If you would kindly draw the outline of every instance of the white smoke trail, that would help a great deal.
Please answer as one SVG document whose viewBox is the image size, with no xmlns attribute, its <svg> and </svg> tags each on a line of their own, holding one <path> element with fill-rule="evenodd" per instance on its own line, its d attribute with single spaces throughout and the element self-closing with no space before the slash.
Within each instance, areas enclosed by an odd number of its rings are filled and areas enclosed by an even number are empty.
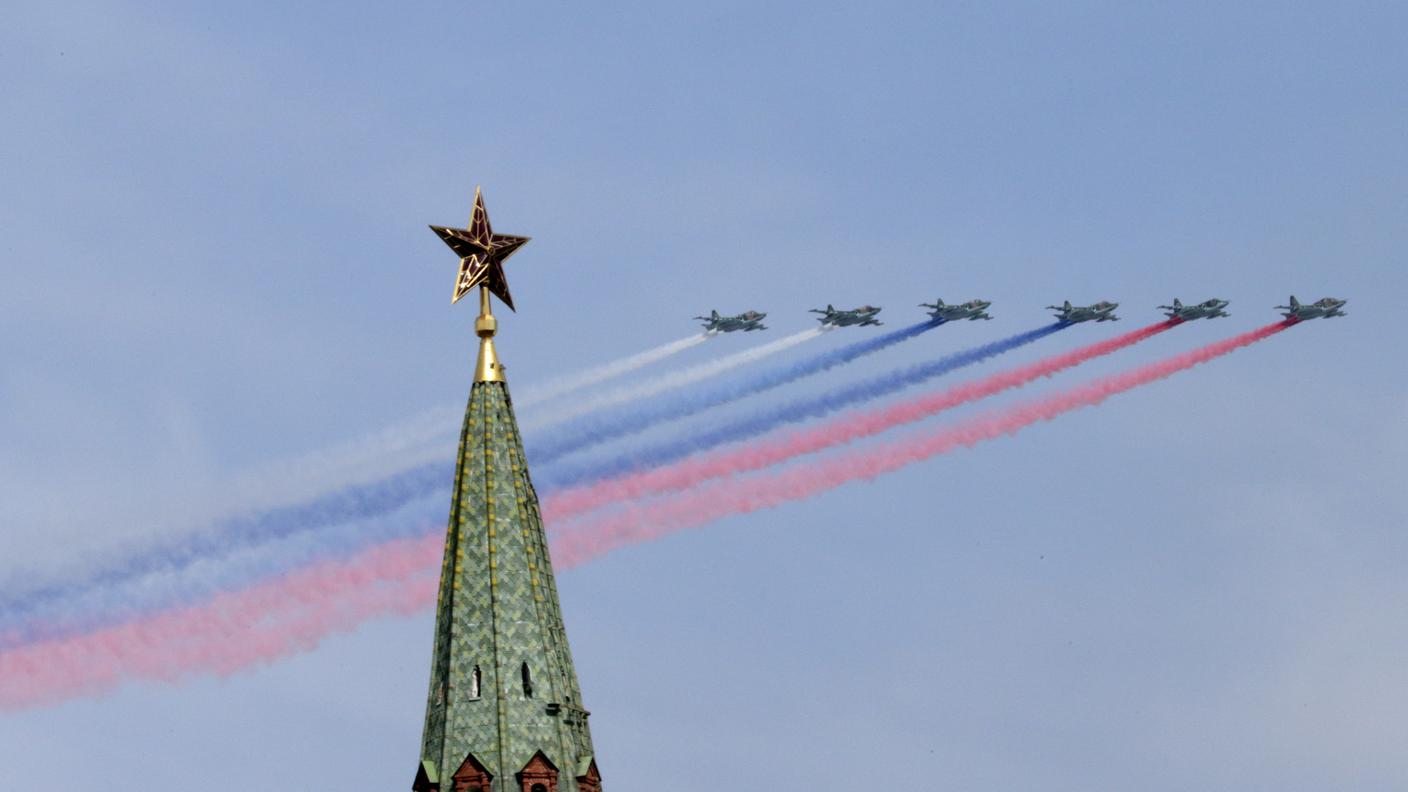
<svg viewBox="0 0 1408 792">
<path fill-rule="evenodd" d="M 11 589 L 28 590 L 125 566 L 134 556 L 171 556 L 172 547 L 204 537 L 218 538 L 229 529 L 228 521 L 252 518 L 286 507 L 297 507 L 361 486 L 373 486 L 392 478 L 438 464 L 450 467 L 464 409 L 463 403 L 437 406 L 368 434 L 294 457 L 270 462 L 225 476 L 217 487 L 204 488 L 192 500 L 199 508 L 154 503 L 138 520 L 150 528 L 139 541 L 128 541 L 126 553 L 114 547 L 73 554 L 65 570 L 36 578 L 32 571 L 23 578 L 0 571 L 0 595 Z M 710 336 L 700 333 L 637 353 L 538 387 L 530 386 L 514 401 L 521 406 L 561 396 L 606 378 L 643 368 L 704 342 Z"/>
<path fill-rule="evenodd" d="M 583 371 L 539 386 L 527 388 L 522 395 L 514 395 L 515 409 L 524 409 L 536 404 L 554 399 L 572 392 L 644 367 L 672 356 L 702 343 L 712 337 L 704 332 L 664 344 L 655 348 Z"/>
<path fill-rule="evenodd" d="M 464 405 L 441 405 L 372 433 L 294 458 L 268 463 L 258 469 L 237 474 L 225 494 L 228 501 L 209 509 L 216 514 L 251 512 L 297 504 L 333 491 L 380 481 L 391 475 L 435 462 L 447 460 L 455 444 Z"/>
<path fill-rule="evenodd" d="M 768 357 L 820 336 L 827 328 L 816 327 L 740 352 L 653 379 L 636 383 L 589 398 L 578 399 L 553 411 L 520 420 L 525 432 L 564 421 L 611 406 L 644 398 L 712 378 L 730 370 Z"/>
<path fill-rule="evenodd" d="M 27 644 L 46 637 L 72 634 L 203 602 L 223 591 L 237 591 L 286 576 L 314 563 L 353 556 L 371 546 L 443 532 L 445 510 L 443 493 L 437 492 L 433 497 L 421 498 L 386 513 L 344 521 L 314 532 L 288 534 L 246 546 L 231 547 L 218 556 L 202 557 L 91 587 L 72 590 L 61 596 L 0 608 L 0 655 L 10 646 Z"/>
<path fill-rule="evenodd" d="M 294 458 L 269 463 L 258 469 L 235 475 L 214 498 L 202 502 L 207 514 L 214 517 L 259 511 L 297 504 L 348 487 L 375 483 L 397 474 L 437 462 L 448 462 L 463 418 L 464 404 L 447 404 L 432 408 L 362 437 L 356 438 Z M 681 339 L 538 386 L 528 386 L 522 395 L 515 394 L 515 408 L 520 409 L 571 393 L 572 391 L 656 363 L 710 339 L 702 333 Z"/>
</svg>

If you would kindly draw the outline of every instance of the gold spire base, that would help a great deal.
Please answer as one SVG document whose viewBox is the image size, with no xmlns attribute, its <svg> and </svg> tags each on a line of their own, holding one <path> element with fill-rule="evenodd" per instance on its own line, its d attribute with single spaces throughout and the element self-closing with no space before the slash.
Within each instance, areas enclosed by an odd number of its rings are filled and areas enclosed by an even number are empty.
<svg viewBox="0 0 1408 792">
<path fill-rule="evenodd" d="M 481 341 L 474 382 L 506 382 L 502 366 L 498 360 L 492 339 L 486 337 Z"/>
<path fill-rule="evenodd" d="M 492 315 L 489 297 L 490 293 L 487 286 L 480 285 L 480 299 L 481 311 L 475 322 L 476 334 L 481 338 L 478 360 L 476 366 L 475 382 L 506 382 L 503 367 L 498 359 L 493 342 L 493 338 L 497 330 L 497 319 Z"/>
</svg>

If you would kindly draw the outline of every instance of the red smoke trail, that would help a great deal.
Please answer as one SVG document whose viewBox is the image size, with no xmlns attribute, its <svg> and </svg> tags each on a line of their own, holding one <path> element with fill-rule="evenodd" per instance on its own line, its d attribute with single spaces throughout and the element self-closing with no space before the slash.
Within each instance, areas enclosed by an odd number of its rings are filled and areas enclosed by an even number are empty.
<svg viewBox="0 0 1408 792">
<path fill-rule="evenodd" d="M 327 635 L 350 630 L 377 616 L 413 613 L 434 602 L 442 538 L 436 534 L 425 538 L 389 542 L 347 561 L 325 563 L 292 574 L 284 579 L 220 596 L 206 605 L 178 610 L 93 632 L 0 652 L 0 710 L 20 708 L 100 693 L 130 679 L 148 679 L 171 682 L 196 673 L 226 674 L 312 648 Z"/>
<path fill-rule="evenodd" d="M 385 616 L 414 614 L 435 604 L 443 537 L 436 531 L 422 538 L 393 540 L 341 561 L 323 563 L 245 590 L 222 594 L 210 603 L 169 612 L 83 634 L 0 651 L 0 712 L 101 694 L 125 682 L 142 679 L 173 683 L 201 673 L 222 676 L 316 648 L 329 635 L 350 631 L 370 620 Z"/>
<path fill-rule="evenodd" d="M 748 513 L 816 495 L 852 481 L 867 480 L 954 449 L 1017 432 L 1023 428 L 1079 408 L 1099 404 L 1111 396 L 1151 383 L 1271 336 L 1291 326 L 1292 322 L 1280 322 L 1170 358 L 987 416 L 981 416 L 938 431 L 923 433 L 878 447 L 796 467 L 770 475 L 724 481 L 668 499 L 580 523 L 554 545 L 553 561 L 564 568 L 583 563 L 625 545 L 638 543 L 735 514 Z"/>
<path fill-rule="evenodd" d="M 1034 363 L 880 409 L 846 415 L 811 429 L 793 432 L 770 442 L 746 446 L 579 488 L 563 490 L 543 500 L 543 518 L 550 525 L 614 502 L 627 502 L 646 496 L 694 487 L 707 480 L 755 470 L 881 432 L 1022 385 L 1138 343 L 1184 322 L 1179 319 L 1171 319 Z"/>
<path fill-rule="evenodd" d="M 222 594 L 210 603 L 165 613 L 80 635 L 0 651 L 0 712 L 44 705 L 64 700 L 101 694 L 127 681 L 142 679 L 173 683 L 198 674 L 224 675 L 314 649 L 327 636 L 352 630 L 371 619 L 395 615 L 411 615 L 435 604 L 443 537 L 435 532 L 422 538 L 394 540 L 338 562 L 326 562 L 249 589 Z"/>
<path fill-rule="evenodd" d="M 90 633 L 0 651 L 0 711 L 99 694 L 133 678 L 173 682 L 197 674 L 222 675 L 312 649 L 328 635 L 351 630 L 371 619 L 391 615 L 407 615 L 434 605 L 442 539 L 434 534 L 422 538 L 391 541 L 343 561 L 323 563 L 257 587 L 221 595 L 206 605 L 174 611 Z M 753 479 L 721 483 L 607 519 L 578 525 L 578 530 L 551 543 L 554 565 L 559 571 L 587 562 L 620 546 L 649 539 L 735 513 L 751 511 L 810 496 L 855 479 L 867 479 L 957 447 L 996 437 L 1172 374 L 1267 337 L 1289 326 L 1280 323 L 994 416 L 873 450 Z"/>
</svg>

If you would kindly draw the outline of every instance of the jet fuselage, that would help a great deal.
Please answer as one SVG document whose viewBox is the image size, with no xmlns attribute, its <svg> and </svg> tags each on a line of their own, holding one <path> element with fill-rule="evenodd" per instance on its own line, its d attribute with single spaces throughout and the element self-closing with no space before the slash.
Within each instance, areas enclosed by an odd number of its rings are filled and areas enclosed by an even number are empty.
<svg viewBox="0 0 1408 792">
<path fill-rule="evenodd" d="M 1284 318 L 1302 321 L 1317 318 L 1330 318 L 1348 315 L 1341 310 L 1348 300 L 1325 297 L 1309 305 L 1300 303 L 1295 297 L 1291 295 L 1289 305 L 1275 307 L 1285 311 Z"/>
<path fill-rule="evenodd" d="M 956 321 L 966 319 L 971 321 L 981 319 L 990 320 L 992 317 L 986 313 L 986 309 L 991 305 L 990 301 L 975 299 L 959 304 L 947 304 L 941 299 L 937 299 L 935 304 L 919 304 L 921 308 L 928 309 L 931 319 L 938 322 Z"/>
<path fill-rule="evenodd" d="M 809 312 L 824 314 L 818 320 L 825 327 L 834 327 L 880 325 L 883 324 L 874 318 L 882 309 L 879 307 L 866 305 L 852 310 L 838 310 L 829 304 L 826 309 L 813 309 Z"/>
<path fill-rule="evenodd" d="M 1230 301 L 1215 298 L 1195 305 L 1185 305 L 1176 297 L 1171 306 L 1157 306 L 1161 309 L 1165 309 L 1167 318 L 1188 321 L 1199 319 L 1231 316 L 1224 310 Z"/>
<path fill-rule="evenodd" d="M 1101 322 L 1106 321 L 1118 321 L 1119 317 L 1115 316 L 1113 312 L 1118 307 L 1118 303 L 1103 301 L 1087 306 L 1073 306 L 1070 301 L 1065 301 L 1063 306 L 1047 306 L 1047 308 L 1055 311 L 1058 319 L 1066 323 L 1077 323 L 1089 321 Z"/>
<path fill-rule="evenodd" d="M 693 318 L 704 321 L 703 327 L 707 333 L 722 333 L 740 331 L 766 330 L 768 328 L 760 323 L 768 314 L 751 310 L 735 316 L 722 316 L 716 311 L 711 311 L 710 317 L 698 316 Z"/>
</svg>

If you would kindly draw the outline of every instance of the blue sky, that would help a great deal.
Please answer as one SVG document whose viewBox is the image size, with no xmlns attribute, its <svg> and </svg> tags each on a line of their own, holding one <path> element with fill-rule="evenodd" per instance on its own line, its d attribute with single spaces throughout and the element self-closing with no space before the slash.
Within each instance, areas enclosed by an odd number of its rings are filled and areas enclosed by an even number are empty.
<svg viewBox="0 0 1408 792">
<path fill-rule="evenodd" d="M 508 268 L 519 314 L 502 317 L 500 349 L 516 387 L 686 335 L 697 312 L 765 310 L 776 335 L 808 326 L 807 307 L 876 303 L 895 324 L 935 297 L 992 299 L 995 321 L 950 327 L 768 399 L 844 382 L 1038 325 L 1049 302 L 1119 300 L 1129 328 L 1170 298 L 1229 297 L 1234 318 L 1190 326 L 1056 380 L 1068 385 L 1267 322 L 1287 295 L 1348 297 L 1350 318 L 1312 324 L 1092 410 L 865 484 L 617 553 L 558 580 L 602 770 L 611 790 L 772 785 L 802 788 L 1372 790 L 1408 787 L 1408 594 L 1402 469 L 1408 461 L 1408 376 L 1400 356 L 1408 175 L 1407 8 L 1393 3 L 751 3 L 305 4 L 15 3 L 0 34 L 2 273 L 0 329 L 0 579 L 44 579 L 151 535 L 197 528 L 212 503 L 268 466 L 370 433 L 466 395 L 473 360 L 472 308 L 447 304 L 455 260 L 424 225 L 462 223 L 480 183 L 498 231 L 535 237 Z M 293 660 L 223 681 L 130 686 L 102 699 L 0 716 L 0 786 L 17 789 L 88 777 L 120 789 L 406 788 L 416 761 L 432 627 L 424 617 L 375 623 Z M 1003 365 L 1110 334 L 1087 326 L 1013 355 Z M 681 356 L 684 365 L 755 342 L 725 336 Z"/>
</svg>

